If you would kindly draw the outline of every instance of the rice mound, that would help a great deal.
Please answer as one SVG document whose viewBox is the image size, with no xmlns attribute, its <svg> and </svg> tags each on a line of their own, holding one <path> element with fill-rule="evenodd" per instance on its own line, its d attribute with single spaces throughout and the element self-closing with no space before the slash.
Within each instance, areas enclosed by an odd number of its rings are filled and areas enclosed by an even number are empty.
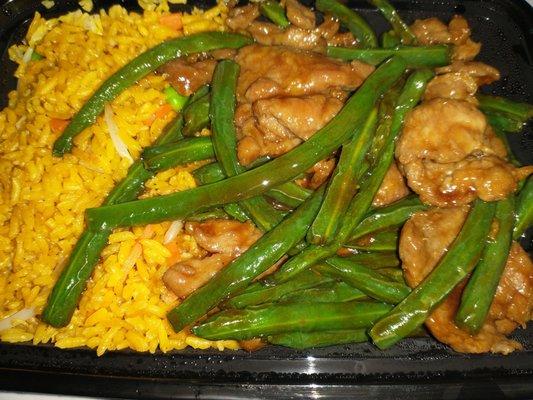
<svg viewBox="0 0 533 400">
<path fill-rule="evenodd" d="M 96 350 L 99 356 L 108 350 L 129 348 L 138 351 L 167 351 L 189 347 L 199 348 L 238 349 L 236 341 L 209 341 L 198 338 L 186 331 L 175 333 L 166 319 L 166 312 L 177 304 L 176 298 L 162 285 L 161 276 L 171 263 L 198 255 L 200 251 L 191 237 L 181 233 L 171 244 L 163 245 L 163 238 L 171 222 L 117 231 L 112 234 L 71 322 L 67 327 L 57 329 L 37 320 L 70 252 L 84 228 L 84 209 L 100 205 L 106 195 L 125 175 L 131 161 L 119 156 L 112 142 L 103 116 L 76 138 L 73 152 L 61 158 L 52 157 L 51 146 L 60 133 L 53 130 L 54 121 L 70 119 L 103 80 L 140 53 L 168 38 L 208 30 L 223 30 L 227 8 L 222 3 L 207 11 L 194 10 L 190 16 L 182 16 L 183 29 L 174 30 L 160 23 L 160 17 L 169 11 L 166 1 L 145 1 L 143 14 L 131 13 L 119 6 L 91 15 L 80 10 L 48 21 L 36 14 L 28 31 L 25 44 L 13 46 L 9 51 L 10 57 L 19 64 L 16 74 L 18 81 L 17 90 L 9 93 L 9 106 L 0 112 L 0 326 L 0 340 L 7 342 L 51 343 L 60 348 L 87 346 Z M 163 90 L 167 85 L 161 76 L 151 74 L 123 93 L 111 104 L 119 134 L 133 159 L 160 134 L 164 126 L 175 116 L 174 111 L 153 119 L 165 101 Z M 162 172 L 148 182 L 143 197 L 195 187 L 189 166 Z M 31 59 L 33 51 L 41 55 L 42 59 Z M 12 315 L 22 310 L 25 320 Z"/>
</svg>

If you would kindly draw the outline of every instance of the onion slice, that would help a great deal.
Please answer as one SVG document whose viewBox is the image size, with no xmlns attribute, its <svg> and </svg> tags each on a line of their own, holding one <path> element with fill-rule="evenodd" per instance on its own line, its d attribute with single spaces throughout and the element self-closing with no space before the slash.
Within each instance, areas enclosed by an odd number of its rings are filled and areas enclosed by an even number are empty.
<svg viewBox="0 0 533 400">
<path fill-rule="evenodd" d="M 120 137 L 118 132 L 118 128 L 114 120 L 114 113 L 110 105 L 106 102 L 104 112 L 104 119 L 109 131 L 111 139 L 115 148 L 117 152 L 122 158 L 126 158 L 133 164 L 133 160 L 129 152 L 125 143 Z"/>
<path fill-rule="evenodd" d="M 25 65 L 26 64 L 29 62 L 30 62 L 32 55 L 34 51 L 35 50 L 31 47 L 28 47 L 23 56 L 22 61 Z"/>
<path fill-rule="evenodd" d="M 170 226 L 166 232 L 164 237 L 163 244 L 167 244 L 173 241 L 176 237 L 178 233 L 182 230 L 183 226 L 183 221 L 181 220 L 176 220 L 172 222 Z"/>
<path fill-rule="evenodd" d="M 11 315 L 0 320 L 0 331 L 2 331 L 11 328 L 12 324 L 14 320 L 27 320 L 35 316 L 35 309 L 33 308 L 25 308 Z"/>
</svg>

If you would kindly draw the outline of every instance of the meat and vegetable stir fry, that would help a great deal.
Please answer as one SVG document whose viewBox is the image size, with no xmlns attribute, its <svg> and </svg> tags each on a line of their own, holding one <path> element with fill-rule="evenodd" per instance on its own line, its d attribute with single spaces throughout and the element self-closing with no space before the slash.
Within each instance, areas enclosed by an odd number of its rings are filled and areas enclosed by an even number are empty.
<svg viewBox="0 0 533 400">
<path fill-rule="evenodd" d="M 462 353 L 509 353 L 522 347 L 507 336 L 518 327 L 524 327 L 533 315 L 533 263 L 517 241 L 533 221 L 533 166 L 520 166 L 511 154 L 504 135 L 519 131 L 533 114 L 533 106 L 479 93 L 479 88 L 501 78 L 496 68 L 474 60 L 481 48 L 463 17 L 455 16 L 446 24 L 435 18 L 417 20 L 409 27 L 386 0 L 372 0 L 392 27 L 379 38 L 360 15 L 335 0 L 317 0 L 313 10 L 295 0 L 269 1 L 232 7 L 226 22 L 228 32 L 200 33 L 164 42 L 137 57 L 101 85 L 54 143 L 54 154 L 60 158 L 72 149 L 74 137 L 93 122 L 107 104 L 129 85 L 154 70 L 168 81 L 168 102 L 181 111 L 162 136 L 133 163 L 126 178 L 111 192 L 102 206 L 87 210 L 86 226 L 49 298 L 42 319 L 55 327 L 67 324 L 102 249 L 113 229 L 175 219 L 170 229 L 184 228 L 199 246 L 199 256 L 169 265 L 162 279 L 179 300 L 167 317 L 176 331 L 186 329 L 205 339 L 241 339 L 244 348 L 259 348 L 265 343 L 301 348 L 369 341 L 384 349 L 409 336 L 424 334 L 423 325 L 433 337 Z M 137 200 L 147 179 L 162 170 L 199 161 L 194 172 L 198 188 Z"/>
</svg>

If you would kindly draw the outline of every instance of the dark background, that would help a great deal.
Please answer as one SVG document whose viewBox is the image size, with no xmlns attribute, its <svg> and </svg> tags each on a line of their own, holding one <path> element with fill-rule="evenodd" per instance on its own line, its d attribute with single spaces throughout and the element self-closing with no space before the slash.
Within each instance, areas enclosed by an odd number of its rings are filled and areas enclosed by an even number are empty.
<svg viewBox="0 0 533 400">
<path fill-rule="evenodd" d="M 0 343 L 0 390 L 36 391 L 58 393 L 130 398 L 162 398 L 179 397 L 240 398 L 329 397 L 376 396 L 402 399 L 503 398 L 533 398 L 533 329 L 530 323 L 529 329 L 516 331 L 515 338 L 523 344 L 525 349 L 507 356 L 459 354 L 430 338 L 407 339 L 390 350 L 380 351 L 369 343 L 303 351 L 298 351 L 272 346 L 250 353 L 242 351 L 203 351 L 188 349 L 167 354 L 144 354 L 126 351 L 112 352 L 98 358 L 94 351 L 86 349 L 61 350 L 49 345 L 15 345 Z M 478 59 L 498 68 L 503 76 L 501 80 L 487 87 L 482 91 L 533 103 L 533 11 L 524 0 L 441 0 L 393 1 L 406 22 L 411 23 L 414 19 L 435 16 L 447 21 L 454 14 L 464 14 L 473 29 L 473 39 L 484 44 Z M 49 18 L 78 8 L 77 1 L 57 1 L 53 10 L 46 10 L 39 1 L 23 0 L 0 0 L 0 108 L 6 105 L 8 91 L 17 87 L 12 75 L 15 67 L 7 58 L 7 47 L 21 40 L 35 10 Z M 519 160 L 527 164 L 533 163 L 533 131 L 530 124 L 523 134 L 510 136 L 511 145 Z M 378 33 L 388 29 L 386 22 L 367 2 L 351 0 L 350 5 L 362 13 Z M 138 8 L 135 0 L 110 1 L 94 0 L 95 10 L 119 3 L 133 10 Z M 215 2 L 190 0 L 190 4 L 206 7 L 212 6 Z M 531 249 L 531 231 L 522 244 Z M 186 5 L 176 8 L 184 11 Z"/>
</svg>

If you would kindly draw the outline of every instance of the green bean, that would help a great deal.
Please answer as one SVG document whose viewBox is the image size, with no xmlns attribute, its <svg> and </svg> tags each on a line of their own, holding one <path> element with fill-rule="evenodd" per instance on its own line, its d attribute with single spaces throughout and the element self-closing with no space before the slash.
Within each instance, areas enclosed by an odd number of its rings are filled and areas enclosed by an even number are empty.
<svg viewBox="0 0 533 400">
<path fill-rule="evenodd" d="M 351 200 L 357 191 L 359 180 L 365 171 L 360 167 L 371 142 L 371 139 L 376 129 L 377 111 L 375 107 L 368 117 L 361 129 L 357 129 L 351 141 L 342 147 L 341 154 L 333 175 L 329 181 L 325 197 L 318 214 L 310 228 L 307 235 L 307 242 L 315 244 L 329 243 L 332 242 L 342 217 L 346 211 Z"/>
<path fill-rule="evenodd" d="M 184 96 L 178 93 L 172 86 L 168 86 L 164 91 L 166 98 L 167 103 L 169 103 L 175 111 L 180 111 L 188 101 L 189 97 L 188 96 Z"/>
<path fill-rule="evenodd" d="M 379 104 L 378 115 L 378 123 L 374 137 L 366 157 L 364 161 L 366 174 L 368 174 L 371 167 L 375 166 L 384 150 L 387 137 L 389 136 L 393 117 L 394 115 L 394 108 L 402 89 L 405 84 L 406 80 L 404 76 L 393 86 L 381 100 Z"/>
<path fill-rule="evenodd" d="M 144 183 L 153 176 L 153 173 L 145 169 L 142 161 L 138 160 L 131 165 L 125 178 L 111 190 L 103 204 L 105 205 L 118 204 L 130 201 L 136 198 L 144 188 Z M 153 144 L 154 147 L 179 140 L 183 137 L 181 133 L 183 125 L 183 119 L 180 114 L 166 126 L 161 135 Z"/>
<path fill-rule="evenodd" d="M 382 252 L 378 253 L 366 252 L 360 252 L 355 254 L 344 257 L 354 263 L 361 264 L 369 267 L 374 269 L 378 269 L 390 267 L 400 267 L 400 261 L 396 253 L 397 252 Z"/>
<path fill-rule="evenodd" d="M 213 183 L 224 179 L 225 176 L 218 163 L 211 163 L 197 169 L 198 170 L 193 171 L 193 175 L 199 185 L 205 185 Z M 230 216 L 235 219 L 239 221 L 244 222 L 250 219 L 250 217 L 244 209 L 237 203 L 227 203 L 222 206 L 223 210 Z"/>
<path fill-rule="evenodd" d="M 328 46 L 327 51 L 327 56 L 340 59 L 347 61 L 358 60 L 373 65 L 377 65 L 388 58 L 395 55 L 403 57 L 410 68 L 415 68 L 426 67 L 431 68 L 449 65 L 451 61 L 451 47 L 446 45 L 437 45 L 433 46 L 403 46 L 392 48 L 378 48 L 374 49 Z"/>
<path fill-rule="evenodd" d="M 203 97 L 209 93 L 210 88 L 209 84 L 204 84 L 195 91 L 190 98 L 188 104 L 184 108 L 183 112 L 185 113 L 187 107 Z"/>
<path fill-rule="evenodd" d="M 194 171 L 193 170 L 193 175 L 199 184 L 204 185 L 224 180 L 225 179 L 225 175 L 221 168 L 219 164 L 215 162 L 201 167 Z M 222 206 L 226 213 L 232 217 L 242 222 L 251 219 L 245 209 L 241 207 L 238 203 L 227 203 Z"/>
<path fill-rule="evenodd" d="M 30 60 L 33 61 L 38 61 L 44 59 L 44 56 L 38 53 L 34 50 L 31 54 Z"/>
<path fill-rule="evenodd" d="M 266 195 L 279 202 L 291 208 L 294 208 L 298 206 L 304 201 L 312 194 L 311 190 L 304 188 L 293 182 L 287 182 L 269 190 Z"/>
<path fill-rule="evenodd" d="M 378 47 L 377 39 L 373 30 L 361 16 L 351 9 L 335 0 L 317 0 L 315 4 L 317 10 L 323 13 L 328 13 L 339 19 L 342 24 L 348 28 L 355 38 L 365 47 Z"/>
<path fill-rule="evenodd" d="M 201 324 L 192 329 L 193 333 L 200 337 L 211 340 L 235 339 L 242 340 L 289 332 L 302 332 L 325 331 L 336 329 L 357 329 L 370 327 L 372 323 L 390 310 L 391 306 L 383 303 L 365 302 L 345 302 L 341 303 L 281 303 L 252 307 L 241 310 L 226 310 L 214 315 Z"/>
<path fill-rule="evenodd" d="M 405 284 L 405 280 L 403 274 L 403 270 L 400 268 L 392 268 L 388 267 L 386 268 L 380 268 L 378 271 L 379 273 L 392 281 L 398 282 L 404 284 Z"/>
<path fill-rule="evenodd" d="M 533 225 L 533 176 L 530 176 L 526 181 L 519 193 L 517 201 L 516 214 L 516 222 L 513 231 L 513 239 L 517 241 L 529 227 Z"/>
<path fill-rule="evenodd" d="M 526 123 L 530 118 L 533 118 L 533 106 L 532 104 L 516 102 L 509 99 L 495 96 L 479 94 L 476 96 L 479 103 L 479 107 L 482 111 L 494 114 L 500 114 Z"/>
<path fill-rule="evenodd" d="M 462 294 L 461 302 L 455 318 L 456 324 L 461 328 L 473 334 L 477 333 L 483 325 L 491 305 L 508 257 L 512 241 L 512 232 L 515 220 L 514 212 L 515 200 L 514 195 L 497 203 L 494 218 L 498 225 L 498 231 L 493 240 L 489 240 L 484 249 L 480 260 L 473 272 Z"/>
<path fill-rule="evenodd" d="M 272 160 L 272 157 L 268 156 L 262 156 L 260 157 L 259 157 L 250 163 L 247 167 L 247 169 L 252 169 L 267 163 L 268 162 Z"/>
<path fill-rule="evenodd" d="M 476 200 L 459 234 L 447 252 L 428 276 L 399 304 L 388 314 L 378 321 L 370 331 L 370 335 L 376 345 L 382 349 L 388 348 L 409 334 L 422 325 L 429 314 L 472 270 L 477 262 L 485 245 L 487 236 L 490 230 L 494 211 L 494 203 L 487 203 Z"/>
<path fill-rule="evenodd" d="M 53 326 L 58 327 L 67 325 L 78 303 L 82 292 L 99 258 L 99 255 L 107 243 L 111 230 L 104 229 L 99 231 L 86 231 L 81 235 L 73 249 L 68 260 L 50 294 L 42 314 L 42 320 Z M 135 199 L 143 189 L 146 181 L 153 176 L 152 172 L 145 169 L 142 161 L 136 161 L 131 165 L 125 178 L 109 193 L 104 202 L 108 205 L 122 203 Z M 156 141 L 154 145 L 160 145 L 180 139 L 183 121 L 180 114 L 174 120 L 170 122 Z"/>
<path fill-rule="evenodd" d="M 220 166 L 217 162 L 213 162 L 202 166 L 192 171 L 192 175 L 198 183 L 203 184 L 212 183 L 224 180 L 225 176 Z"/>
<path fill-rule="evenodd" d="M 387 31 L 382 34 L 381 39 L 381 47 L 384 48 L 394 48 L 401 45 L 401 40 L 396 35 L 394 31 Z"/>
<path fill-rule="evenodd" d="M 183 110 L 184 122 L 184 127 L 183 132 L 184 136 L 192 136 L 208 126 L 210 122 L 209 110 L 210 104 L 210 94 L 208 93 L 191 103 Z"/>
<path fill-rule="evenodd" d="M 141 54 L 108 78 L 96 91 L 82 107 L 74 117 L 58 139 L 54 142 L 53 151 L 54 156 L 61 156 L 72 149 L 73 138 L 86 128 L 94 123 L 98 115 L 103 111 L 105 104 L 113 100 L 124 90 L 140 79 L 169 61 L 179 57 L 193 53 L 209 51 L 224 48 L 238 48 L 252 43 L 252 39 L 238 34 L 218 32 L 207 32 L 180 37 L 166 41 L 152 48 Z"/>
<path fill-rule="evenodd" d="M 211 219 L 225 219 L 228 217 L 228 213 L 226 213 L 223 209 L 219 208 L 214 208 L 210 210 L 205 212 L 193 215 L 189 217 L 187 217 L 187 221 L 202 222 Z"/>
<path fill-rule="evenodd" d="M 237 220 L 241 222 L 246 222 L 244 221 L 250 220 L 250 217 L 242 207 L 237 203 L 227 203 L 222 206 L 224 210 L 228 215 Z"/>
<path fill-rule="evenodd" d="M 514 154 L 514 153 L 510 145 L 507 135 L 507 133 L 493 126 L 493 128 L 492 126 L 494 132 L 503 143 L 506 149 L 508 158 L 511 163 L 515 166 L 518 167 L 522 166 L 522 165 L 518 160 Z"/>
<path fill-rule="evenodd" d="M 281 283 L 287 281 L 297 274 L 317 263 L 336 253 L 338 246 L 336 242 L 322 246 L 314 245 L 310 245 L 294 256 L 282 265 L 282 266 L 277 272 L 266 278 L 266 281 L 271 284 Z"/>
<path fill-rule="evenodd" d="M 434 74 L 429 70 L 421 70 L 413 73 L 408 79 L 397 102 L 391 122 L 390 128 L 385 140 L 382 153 L 378 158 L 375 165 L 371 170 L 371 174 L 364 179 L 358 192 L 353 199 L 349 206 L 334 242 L 328 245 L 322 246 L 311 245 L 303 251 L 284 264 L 280 270 L 268 278 L 273 282 L 282 282 L 321 260 L 334 254 L 343 243 L 350 237 L 356 226 L 360 223 L 372 204 L 373 199 L 394 157 L 394 145 L 401 128 L 405 114 L 418 103 L 427 83 Z"/>
<path fill-rule="evenodd" d="M 370 2 L 380 10 L 383 15 L 391 25 L 393 29 L 397 36 L 401 38 L 401 43 L 407 45 L 412 44 L 416 44 L 417 42 L 416 36 L 413 34 L 407 24 L 403 21 L 399 15 L 396 10 L 388 0 L 370 0 Z"/>
<path fill-rule="evenodd" d="M 289 293 L 279 299 L 280 302 L 291 302 L 320 303 L 343 302 L 357 300 L 367 300 L 368 298 L 364 293 L 343 282 L 331 282 L 312 288 L 299 290 L 291 293 Z"/>
<path fill-rule="evenodd" d="M 400 58 L 392 58 L 378 67 L 366 80 L 335 117 L 308 140 L 285 154 L 261 166 L 223 181 L 180 192 L 118 205 L 89 209 L 87 213 L 88 225 L 94 230 L 152 223 L 161 221 L 178 219 L 218 205 L 241 200 L 261 194 L 273 187 L 293 179 L 329 155 L 342 144 L 348 140 L 353 131 L 353 127 L 361 123 L 362 116 L 366 115 L 373 107 L 378 98 L 391 87 L 394 82 L 402 75 L 405 69 L 405 62 Z"/>
<path fill-rule="evenodd" d="M 143 152 L 143 156 L 146 169 L 155 172 L 194 162 L 214 158 L 215 154 L 213 148 L 210 138 L 203 137 L 191 138 L 183 139 L 178 142 L 165 144 L 149 148 Z"/>
<path fill-rule="evenodd" d="M 239 164 L 236 151 L 237 143 L 236 130 L 234 124 L 234 119 L 236 99 L 236 87 L 240 68 L 238 64 L 231 60 L 224 60 L 219 62 L 213 74 L 210 113 L 212 132 L 211 137 L 217 160 L 226 176 L 230 177 L 242 174 L 246 169 Z M 286 214 L 273 208 L 263 196 L 258 196 L 242 200 L 240 204 L 251 218 L 257 227 L 263 231 L 268 231 L 278 224 Z"/>
<path fill-rule="evenodd" d="M 488 112 L 484 112 L 490 125 L 495 129 L 510 133 L 517 133 L 521 131 L 525 126 L 525 122 L 508 117 L 503 115 L 490 113 Z"/>
<path fill-rule="evenodd" d="M 319 266 L 318 271 L 326 275 L 337 277 L 346 283 L 361 291 L 370 297 L 392 304 L 396 304 L 402 301 L 411 291 L 407 285 L 390 280 L 375 270 L 360 264 L 356 264 L 340 257 L 331 257 L 326 262 L 325 266 Z"/>
<path fill-rule="evenodd" d="M 203 160 L 214 157 L 214 152 L 210 137 L 201 137 L 199 138 L 189 138 L 173 143 L 168 143 L 161 145 L 148 148 L 143 152 L 143 156 L 146 160 L 145 167 L 153 173 L 166 169 L 196 161 Z M 251 218 L 247 214 L 237 203 L 229 203 L 222 206 L 228 215 L 242 222 Z M 212 179 L 218 178 L 218 176 L 209 176 L 203 174 L 201 179 L 197 179 L 200 184 L 205 184 L 212 183 Z M 207 170 L 204 168 L 213 164 L 208 164 L 200 169 Z M 207 215 L 202 217 L 207 220 Z"/>
<path fill-rule="evenodd" d="M 395 142 L 402 128 L 404 119 L 407 113 L 416 106 L 425 90 L 426 84 L 434 75 L 432 71 L 427 69 L 422 69 L 412 73 L 407 80 L 397 101 L 390 125 L 390 131 L 385 140 L 382 152 L 376 161 L 375 165 L 367 179 L 363 184 L 365 189 L 361 189 L 354 198 L 347 211 L 344 223 L 338 231 L 340 240 L 344 241 L 348 239 L 367 213 L 386 173 L 387 172 L 394 157 Z"/>
<path fill-rule="evenodd" d="M 312 194 L 312 191 L 302 187 L 293 182 L 286 182 L 267 191 L 265 194 L 275 200 L 291 208 L 296 208 Z M 201 167 L 194 171 L 193 172 L 193 176 L 199 181 L 206 183 L 211 183 L 220 181 L 227 178 L 218 163 L 212 163 Z"/>
<path fill-rule="evenodd" d="M 86 231 L 82 233 L 71 253 L 66 266 L 64 267 L 58 280 L 55 284 L 53 288 L 41 317 L 43 321 L 55 327 L 61 327 L 67 325 L 78 303 L 82 292 L 85 288 L 87 282 L 99 258 L 100 253 L 107 243 L 110 232 L 109 230 L 103 230 L 99 232 Z"/>
<path fill-rule="evenodd" d="M 302 240 L 302 241 L 298 243 L 292 248 L 288 251 L 287 255 L 292 256 L 299 253 L 308 246 L 307 242 L 304 240 Z"/>
<path fill-rule="evenodd" d="M 278 285 L 266 285 L 259 283 L 259 288 L 254 288 L 251 290 L 246 290 L 242 293 L 228 300 L 225 304 L 226 308 L 239 308 L 239 309 L 259 304 L 276 302 L 283 296 L 288 293 L 317 286 L 324 283 L 331 282 L 333 279 L 322 276 L 312 271 L 305 271 L 299 275 L 295 277 L 291 280 Z"/>
<path fill-rule="evenodd" d="M 167 316 L 175 331 L 179 331 L 197 320 L 222 301 L 247 287 L 251 281 L 276 263 L 284 254 L 304 237 L 308 226 L 316 214 L 323 195 L 323 190 L 317 190 L 310 198 L 272 230 L 266 233 L 245 252 L 223 269 L 206 284 L 194 292 L 175 308 L 169 312 Z"/>
<path fill-rule="evenodd" d="M 394 229 L 389 229 L 369 234 L 368 237 L 359 238 L 354 240 L 350 240 L 344 244 L 345 247 L 357 250 L 373 252 L 393 252 L 398 250 L 399 230 L 398 228 Z"/>
<path fill-rule="evenodd" d="M 415 213 L 421 211 L 426 210 L 428 207 L 422 203 L 417 195 L 411 195 L 385 207 L 374 209 L 356 228 L 350 238 L 350 242 L 373 232 L 401 225 Z"/>
<path fill-rule="evenodd" d="M 265 1 L 260 3 L 259 9 L 261 14 L 270 20 L 275 24 L 282 28 L 287 28 L 290 24 L 287 18 L 284 10 L 278 2 L 273 0 Z"/>
<path fill-rule="evenodd" d="M 339 330 L 316 332 L 309 332 L 305 333 L 301 332 L 294 332 L 268 336 L 268 343 L 301 350 L 311 348 L 317 348 L 343 344 L 367 342 L 369 339 L 365 329 L 355 329 L 351 330 Z"/>
</svg>

